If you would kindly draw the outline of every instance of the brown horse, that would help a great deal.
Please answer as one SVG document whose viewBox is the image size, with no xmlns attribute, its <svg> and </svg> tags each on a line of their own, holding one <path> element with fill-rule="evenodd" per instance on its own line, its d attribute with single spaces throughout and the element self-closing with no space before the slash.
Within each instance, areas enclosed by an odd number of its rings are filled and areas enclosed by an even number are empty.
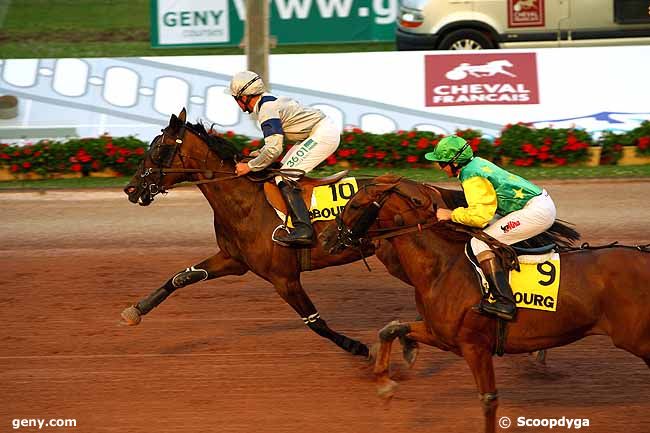
<svg viewBox="0 0 650 433">
<path fill-rule="evenodd" d="M 425 321 L 406 323 L 392 322 L 379 332 L 380 344 L 375 365 L 380 392 L 391 394 L 395 385 L 389 378 L 389 360 L 391 344 L 395 337 L 405 337 L 455 353 L 465 359 L 473 373 L 484 409 L 486 432 L 494 433 L 497 404 L 497 394 L 492 358 L 497 342 L 497 320 L 475 312 L 473 308 L 481 298 L 476 275 L 464 253 L 464 247 L 470 236 L 458 224 L 435 221 L 436 208 L 446 206 L 438 192 L 421 184 L 385 175 L 362 188 L 352 197 L 339 217 L 338 228 L 329 228 L 322 236 L 324 247 L 334 253 L 362 238 L 373 235 L 367 233 L 372 224 L 378 221 L 384 237 L 393 234 L 390 239 L 404 271 L 416 289 L 415 298 L 418 310 Z M 578 250 L 561 254 L 560 282 L 556 313 L 521 308 L 515 321 L 508 324 L 505 353 L 520 353 L 566 345 L 590 335 L 609 335 L 616 346 L 640 357 L 650 366 L 650 256 L 646 247 L 632 248 L 610 248 Z"/>
<path fill-rule="evenodd" d="M 122 316 L 129 325 L 136 325 L 148 313 L 177 289 L 200 281 L 209 280 L 229 275 L 242 275 L 251 271 L 272 284 L 280 296 L 296 311 L 311 330 L 328 339 L 352 354 L 368 356 L 368 347 L 329 328 L 304 290 L 300 281 L 301 265 L 297 250 L 281 246 L 272 241 L 272 233 L 279 223 L 277 213 L 266 201 L 262 183 L 234 175 L 234 164 L 243 157 L 231 143 L 221 137 L 208 134 L 202 125 L 186 123 L 185 109 L 178 116 L 172 115 L 168 126 L 154 139 L 139 168 L 124 190 L 130 201 L 145 206 L 151 204 L 155 195 L 169 189 L 184 181 L 195 183 L 209 202 L 214 214 L 214 230 L 220 251 L 215 255 L 174 275 L 162 286 L 133 306 L 124 310 Z M 357 250 L 350 250 L 331 256 L 318 245 L 311 249 L 311 270 L 350 263 L 375 253 L 389 266 L 391 274 L 410 284 L 397 262 L 389 242 L 382 242 L 378 247 L 368 243 Z M 314 227 L 317 234 L 334 221 L 316 222 Z M 414 358 L 416 345 L 404 339 L 410 358 Z M 359 180 L 359 185 L 367 184 L 367 180 Z"/>
</svg>

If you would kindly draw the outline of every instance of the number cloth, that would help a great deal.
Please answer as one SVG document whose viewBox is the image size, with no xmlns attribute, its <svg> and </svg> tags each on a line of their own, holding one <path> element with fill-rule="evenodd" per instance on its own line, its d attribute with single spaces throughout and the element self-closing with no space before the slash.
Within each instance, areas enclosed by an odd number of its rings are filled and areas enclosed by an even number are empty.
<svg viewBox="0 0 650 433">
<path fill-rule="evenodd" d="M 534 309 L 546 311 L 557 311 L 557 305 L 560 282 L 560 258 L 559 254 L 555 253 L 546 261 L 541 263 L 533 264 L 520 263 L 520 271 L 511 271 L 509 275 L 509 281 L 512 288 L 517 307 Z"/>
</svg>

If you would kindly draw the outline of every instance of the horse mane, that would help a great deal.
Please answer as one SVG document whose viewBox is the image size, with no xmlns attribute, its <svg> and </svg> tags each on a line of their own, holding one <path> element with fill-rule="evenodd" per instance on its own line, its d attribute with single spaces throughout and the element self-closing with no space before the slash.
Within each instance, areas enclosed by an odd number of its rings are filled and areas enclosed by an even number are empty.
<svg viewBox="0 0 650 433">
<path fill-rule="evenodd" d="M 440 193 L 443 200 L 449 209 L 454 209 L 460 207 L 466 207 L 468 206 L 463 190 L 455 190 L 436 187 L 436 188 Z"/>
<path fill-rule="evenodd" d="M 204 140 L 210 150 L 214 151 L 222 160 L 239 160 L 243 156 L 234 144 L 219 135 L 209 133 L 200 121 L 195 124 L 186 123 L 186 127 Z"/>
</svg>

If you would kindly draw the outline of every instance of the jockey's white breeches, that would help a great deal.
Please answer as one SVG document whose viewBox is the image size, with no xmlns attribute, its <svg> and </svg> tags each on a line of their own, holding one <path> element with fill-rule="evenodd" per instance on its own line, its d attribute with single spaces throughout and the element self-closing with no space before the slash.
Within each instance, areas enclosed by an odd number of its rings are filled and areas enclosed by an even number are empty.
<svg viewBox="0 0 650 433">
<path fill-rule="evenodd" d="M 503 243 L 509 245 L 528 239 L 545 231 L 552 226 L 556 217 L 556 210 L 554 202 L 546 190 L 542 190 L 542 194 L 531 199 L 521 210 L 515 211 L 491 223 L 483 231 Z M 470 242 L 472 250 L 475 255 L 490 249 L 486 243 L 473 237 Z"/>
<path fill-rule="evenodd" d="M 296 144 L 292 148 L 282 159 L 282 168 L 290 168 L 303 170 L 307 173 L 311 171 L 328 157 L 336 151 L 339 145 L 341 136 L 341 129 L 330 117 L 325 117 L 315 125 L 308 137 L 300 143 Z"/>
</svg>

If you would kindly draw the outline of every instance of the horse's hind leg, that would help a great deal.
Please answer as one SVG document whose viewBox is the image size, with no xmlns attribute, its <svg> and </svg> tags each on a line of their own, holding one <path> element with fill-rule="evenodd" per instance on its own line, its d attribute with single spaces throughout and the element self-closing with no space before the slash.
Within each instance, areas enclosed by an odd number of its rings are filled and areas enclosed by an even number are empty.
<svg viewBox="0 0 650 433">
<path fill-rule="evenodd" d="M 277 279 L 274 283 L 277 292 L 300 316 L 305 324 L 314 332 L 320 336 L 328 339 L 351 354 L 366 357 L 370 354 L 368 348 L 365 344 L 350 338 L 331 329 L 322 318 L 301 285 L 299 280 L 295 279 Z"/>
<path fill-rule="evenodd" d="M 201 281 L 208 280 L 228 275 L 242 275 L 248 271 L 248 268 L 243 264 L 229 257 L 221 252 L 198 264 L 179 272 L 172 277 L 162 286 L 134 305 L 125 309 L 121 314 L 126 323 L 130 325 L 136 325 L 140 323 L 142 316 L 148 313 L 162 302 L 176 290 L 182 287 Z"/>
</svg>

